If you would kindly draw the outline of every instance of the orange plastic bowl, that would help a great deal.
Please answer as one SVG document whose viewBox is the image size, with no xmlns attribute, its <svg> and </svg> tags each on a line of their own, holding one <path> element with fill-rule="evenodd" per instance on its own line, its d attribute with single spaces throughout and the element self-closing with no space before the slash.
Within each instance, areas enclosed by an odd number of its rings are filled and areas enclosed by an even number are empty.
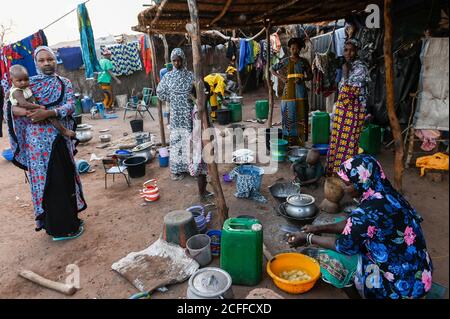
<svg viewBox="0 0 450 319">
<path fill-rule="evenodd" d="M 267 263 L 266 271 L 273 280 L 276 286 L 287 293 L 294 294 L 299 294 L 304 293 L 313 288 L 320 276 L 320 264 L 314 259 L 301 253 L 283 253 L 277 255 Z M 295 269 L 299 269 L 307 273 L 311 276 L 311 280 L 297 281 L 288 281 L 278 276 L 284 271 L 290 271 Z"/>
</svg>

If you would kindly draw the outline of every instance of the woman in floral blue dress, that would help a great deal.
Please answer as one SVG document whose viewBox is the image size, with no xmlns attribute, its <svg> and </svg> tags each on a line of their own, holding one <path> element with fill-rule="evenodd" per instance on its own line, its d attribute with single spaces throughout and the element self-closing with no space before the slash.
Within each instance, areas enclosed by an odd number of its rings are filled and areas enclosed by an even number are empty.
<svg viewBox="0 0 450 319">
<path fill-rule="evenodd" d="M 358 263 L 354 279 L 356 288 L 363 298 L 421 298 L 431 289 L 432 281 L 432 263 L 426 247 L 425 239 L 420 225 L 422 219 L 401 194 L 396 191 L 386 177 L 380 164 L 371 155 L 358 155 L 342 163 L 338 174 L 346 185 L 346 191 L 360 198 L 360 205 L 351 212 L 347 220 L 339 223 L 326 225 L 309 225 L 304 227 L 304 232 L 295 234 L 287 240 L 291 246 L 298 246 L 306 243 L 318 245 L 324 248 L 334 250 L 341 254 L 358 256 Z M 341 234 L 337 238 L 315 235 L 322 233 L 330 233 Z"/>
<path fill-rule="evenodd" d="M 28 172 L 36 223 L 36 231 L 44 230 L 56 240 L 74 239 L 83 233 L 83 223 L 78 217 L 78 213 L 87 208 L 83 195 L 81 181 L 74 163 L 75 142 L 61 135 L 47 119 L 55 116 L 66 128 L 74 129 L 75 125 L 72 115 L 75 109 L 72 84 L 68 79 L 56 75 L 56 57 L 50 48 L 42 46 L 36 49 L 34 53 L 38 74 L 30 78 L 30 87 L 38 103 L 45 106 L 46 110 L 40 109 L 29 112 L 26 116 L 17 116 L 12 114 L 10 102 L 5 104 L 5 117 L 7 121 L 11 147 L 14 153 L 13 163 L 20 168 Z"/>
</svg>

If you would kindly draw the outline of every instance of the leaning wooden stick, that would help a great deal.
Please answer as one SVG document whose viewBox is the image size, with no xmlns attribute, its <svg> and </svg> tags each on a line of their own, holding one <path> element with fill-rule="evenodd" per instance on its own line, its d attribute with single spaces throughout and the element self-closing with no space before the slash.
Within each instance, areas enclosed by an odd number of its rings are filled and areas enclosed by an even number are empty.
<svg viewBox="0 0 450 319">
<path fill-rule="evenodd" d="M 23 270 L 18 274 L 22 277 L 42 286 L 62 293 L 68 295 L 73 295 L 77 290 L 74 286 L 62 283 L 49 280 L 31 271 L 27 270 Z"/>
</svg>

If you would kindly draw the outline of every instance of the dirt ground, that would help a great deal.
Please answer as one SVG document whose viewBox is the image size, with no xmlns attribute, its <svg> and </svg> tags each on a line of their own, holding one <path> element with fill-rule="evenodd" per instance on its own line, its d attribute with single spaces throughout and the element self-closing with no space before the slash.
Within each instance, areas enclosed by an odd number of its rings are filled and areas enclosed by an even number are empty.
<svg viewBox="0 0 450 319">
<path fill-rule="evenodd" d="M 85 220 L 85 232 L 81 237 L 71 241 L 55 242 L 44 232 L 35 232 L 29 185 L 25 184 L 24 173 L 1 157 L 0 162 L 1 177 L 0 182 L 0 215 L 3 221 L 0 225 L 0 298 L 127 298 L 138 291 L 131 284 L 111 269 L 111 265 L 131 252 L 143 250 L 157 240 L 162 230 L 164 215 L 173 210 L 186 208 L 198 203 L 196 181 L 190 177 L 178 182 L 170 181 L 169 168 L 160 168 L 156 159 L 146 167 L 146 177 L 133 180 L 130 188 L 120 176 L 113 184 L 110 176 L 107 191 L 104 187 L 104 170 L 99 162 L 91 162 L 95 172 L 81 176 L 88 209 L 80 215 Z M 449 215 L 448 174 L 440 184 L 420 177 L 418 170 L 413 168 L 405 171 L 404 186 L 406 197 L 424 217 L 423 227 L 430 253 L 435 267 L 433 281 L 448 288 L 449 271 Z M 222 183 L 230 216 L 251 215 L 259 219 L 264 227 L 264 240 L 269 250 L 274 254 L 290 250 L 283 240 L 284 233 L 279 229 L 288 223 L 274 211 L 275 202 L 266 188 L 281 177 L 290 178 L 289 166 L 286 162 L 280 166 L 277 174 L 263 176 L 262 194 L 269 200 L 269 204 L 261 204 L 248 200 L 234 198 L 235 183 Z M 122 120 L 123 112 L 118 111 L 119 119 L 90 119 L 90 115 L 84 115 L 83 123 L 93 124 L 94 137 L 91 141 L 78 147 L 77 159 L 89 160 L 92 153 L 101 156 L 107 154 L 106 150 L 98 149 L 100 130 L 109 128 L 113 139 L 122 138 L 124 132 L 132 133 L 128 119 Z M 50 279 L 64 282 L 67 275 L 65 267 L 70 264 L 76 264 L 80 268 L 81 290 L 71 297 L 40 287 L 17 276 L 21 269 L 29 269 Z M 343 292 L 319 280 L 313 290 L 301 295 L 289 295 L 276 288 L 264 270 L 263 280 L 257 287 L 268 287 L 286 298 L 348 298 Z M 151 178 L 158 178 L 162 197 L 156 202 L 144 206 L 139 194 L 143 182 Z M 255 101 L 266 97 L 264 90 L 244 96 L 244 120 L 255 118 Z M 188 284 L 184 283 L 169 286 L 167 293 L 155 292 L 152 299 L 185 298 Z M 383 150 L 379 157 L 388 176 L 393 176 L 393 150 Z M 144 130 L 160 135 L 157 122 L 146 116 Z M 232 286 L 236 298 L 244 298 L 254 287 Z M 319 203 L 323 198 L 323 192 L 320 186 L 316 190 L 304 189 L 306 193 L 312 194 Z M 222 175 L 234 166 L 222 164 L 218 167 Z M 1 138 L 0 143 L 1 150 L 9 147 L 8 138 Z M 274 113 L 275 121 L 279 120 L 279 107 L 277 103 Z M 262 124 L 242 122 L 248 127 L 258 127 Z M 218 266 L 219 262 L 216 257 L 211 265 Z M 153 112 L 156 119 L 156 108 Z M 211 229 L 216 225 L 214 220 Z M 330 216 L 322 215 L 325 219 Z"/>
</svg>

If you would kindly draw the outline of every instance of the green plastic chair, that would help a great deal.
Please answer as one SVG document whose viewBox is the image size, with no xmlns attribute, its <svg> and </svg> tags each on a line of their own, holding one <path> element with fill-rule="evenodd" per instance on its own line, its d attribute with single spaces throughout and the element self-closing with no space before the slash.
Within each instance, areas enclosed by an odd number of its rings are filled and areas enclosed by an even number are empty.
<svg viewBox="0 0 450 319">
<path fill-rule="evenodd" d="M 125 120 L 127 111 L 134 111 L 135 113 L 135 118 L 136 120 L 138 114 L 143 118 L 146 111 L 148 113 L 153 120 L 156 120 L 153 116 L 150 111 L 151 101 L 153 93 L 153 89 L 151 88 L 143 88 L 142 94 L 143 98 L 139 101 L 137 103 L 133 101 L 129 101 L 124 108 L 124 115 L 123 119 Z"/>
</svg>

